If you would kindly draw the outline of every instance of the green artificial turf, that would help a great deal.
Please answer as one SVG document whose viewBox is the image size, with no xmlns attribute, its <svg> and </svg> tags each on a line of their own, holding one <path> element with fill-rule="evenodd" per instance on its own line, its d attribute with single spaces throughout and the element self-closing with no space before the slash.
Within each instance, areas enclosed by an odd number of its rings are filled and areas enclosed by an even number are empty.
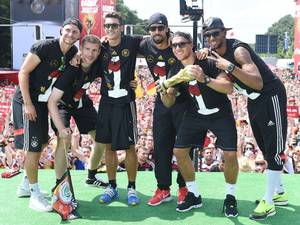
<svg viewBox="0 0 300 225">
<path fill-rule="evenodd" d="M 234 224 L 239 225 L 250 224 L 291 225 L 300 225 L 300 175 L 284 175 L 283 179 L 286 189 L 289 194 L 289 206 L 283 207 L 277 207 L 277 213 L 275 216 L 263 221 L 253 221 L 248 218 L 249 214 L 255 207 L 254 200 L 261 197 L 264 194 L 265 174 L 240 173 L 238 180 L 237 197 L 238 201 L 239 217 L 230 219 L 225 217 L 222 213 L 223 200 L 225 196 L 224 191 L 224 178 L 222 173 L 197 173 L 197 183 L 203 199 L 203 207 L 199 209 L 194 209 L 185 213 L 175 212 L 177 197 L 176 173 L 173 173 L 173 179 L 172 194 L 175 199 L 171 202 L 154 207 L 147 205 L 147 201 L 152 195 L 156 188 L 156 183 L 153 172 L 138 172 L 137 184 L 137 188 L 141 201 L 140 205 L 132 207 L 127 206 L 126 201 L 126 195 L 127 177 L 126 172 L 118 173 L 117 177 L 120 199 L 108 205 L 98 203 L 99 196 L 103 193 L 103 189 L 85 186 L 84 182 L 86 175 L 86 171 L 71 171 L 75 194 L 79 204 L 78 211 L 83 218 L 75 220 L 62 222 L 59 215 L 55 213 L 46 213 L 36 212 L 28 208 L 28 198 L 16 198 L 16 189 L 23 175 L 21 175 L 8 179 L 4 179 L 0 178 L 0 225 L 49 225 L 58 224 L 87 225 L 100 224 L 106 225 L 124 224 L 159 225 L 165 224 L 194 225 L 229 225 Z M 50 191 L 55 181 L 54 170 L 39 170 L 39 176 L 40 184 L 43 190 Z M 99 175 L 106 179 L 106 174 Z"/>
</svg>

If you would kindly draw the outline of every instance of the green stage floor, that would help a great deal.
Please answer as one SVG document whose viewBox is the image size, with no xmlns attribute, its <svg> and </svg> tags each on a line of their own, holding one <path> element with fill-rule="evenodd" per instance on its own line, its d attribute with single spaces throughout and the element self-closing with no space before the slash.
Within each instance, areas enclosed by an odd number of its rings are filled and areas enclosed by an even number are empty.
<svg viewBox="0 0 300 225">
<path fill-rule="evenodd" d="M 237 194 L 239 213 L 239 217 L 231 219 L 227 218 L 221 213 L 223 204 L 224 194 L 224 181 L 223 174 L 219 173 L 197 173 L 197 181 L 203 200 L 203 207 L 184 213 L 179 213 L 175 211 L 177 198 L 176 195 L 177 187 L 173 184 L 172 194 L 175 200 L 155 207 L 151 207 L 146 204 L 156 188 L 156 184 L 153 172 L 139 172 L 137 180 L 137 188 L 141 202 L 140 206 L 130 207 L 126 205 L 126 195 L 127 177 L 125 172 L 118 173 L 118 183 L 120 198 L 119 200 L 109 205 L 103 205 L 98 203 L 99 194 L 103 193 L 103 189 L 84 186 L 86 171 L 72 171 L 72 178 L 76 197 L 80 205 L 78 210 L 83 219 L 72 220 L 74 221 L 61 222 L 60 216 L 55 213 L 44 213 L 36 212 L 28 208 L 28 198 L 20 199 L 16 197 L 16 189 L 21 179 L 22 175 L 7 179 L 0 178 L 0 225 L 51 225 L 55 224 L 90 225 L 98 224 L 103 225 L 127 224 L 158 225 L 165 224 L 174 225 L 178 224 L 183 225 L 229 225 L 233 224 L 237 225 L 252 224 L 289 225 L 300 225 L 300 175 L 284 175 L 283 179 L 286 189 L 289 194 L 289 206 L 283 207 L 277 207 L 277 213 L 275 216 L 259 222 L 248 219 L 248 215 L 255 207 L 254 200 L 262 196 L 264 192 L 264 186 L 265 178 L 264 174 L 260 174 L 240 173 L 238 181 L 238 189 Z M 50 192 L 55 179 L 53 170 L 39 170 L 41 188 Z M 106 174 L 101 174 L 102 177 L 106 178 Z M 173 173 L 173 182 L 175 179 L 175 173 Z"/>
</svg>

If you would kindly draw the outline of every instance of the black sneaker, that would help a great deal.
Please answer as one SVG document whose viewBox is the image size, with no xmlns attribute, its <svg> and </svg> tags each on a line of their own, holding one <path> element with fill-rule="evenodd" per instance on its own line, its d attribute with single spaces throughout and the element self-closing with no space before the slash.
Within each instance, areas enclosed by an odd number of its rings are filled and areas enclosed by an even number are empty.
<svg viewBox="0 0 300 225">
<path fill-rule="evenodd" d="M 223 207 L 223 211 L 221 212 L 225 213 L 225 216 L 228 217 L 236 217 L 238 216 L 237 203 L 237 202 L 234 196 L 228 194 L 227 193 L 226 198 L 224 201 Z"/>
<path fill-rule="evenodd" d="M 86 178 L 86 185 L 89 186 L 97 187 L 106 188 L 108 187 L 108 183 L 107 183 L 100 179 L 94 178 L 95 179 Z"/>
<path fill-rule="evenodd" d="M 186 196 L 182 202 L 183 203 L 178 204 L 176 211 L 181 212 L 185 212 L 190 210 L 194 208 L 198 208 L 202 207 L 202 199 L 200 194 L 197 198 L 193 193 L 189 192 L 188 192 Z"/>
</svg>

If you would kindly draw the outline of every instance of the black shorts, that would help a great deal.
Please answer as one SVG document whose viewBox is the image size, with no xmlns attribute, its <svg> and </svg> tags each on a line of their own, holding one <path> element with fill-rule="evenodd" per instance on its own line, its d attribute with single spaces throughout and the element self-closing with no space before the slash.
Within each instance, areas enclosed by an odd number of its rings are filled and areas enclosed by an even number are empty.
<svg viewBox="0 0 300 225">
<path fill-rule="evenodd" d="M 23 104 L 15 101 L 13 101 L 13 116 L 15 131 L 15 145 L 17 149 L 22 149 L 33 152 L 41 152 L 43 145 L 47 144 L 48 140 L 48 112 L 47 103 L 36 103 L 34 104 L 37 115 L 36 121 L 30 121 L 24 118 L 23 108 Z"/>
<path fill-rule="evenodd" d="M 217 147 L 225 151 L 237 151 L 237 132 L 234 118 L 232 114 L 228 114 L 218 118 L 210 119 L 203 117 L 196 113 L 186 112 L 184 116 L 176 139 L 175 146 L 176 148 L 199 147 L 199 140 L 209 129 L 217 137 L 216 146 Z"/>
<path fill-rule="evenodd" d="M 93 105 L 84 106 L 78 109 L 71 109 L 62 104 L 58 105 L 60 117 L 64 123 L 65 127 L 70 127 L 70 122 L 71 116 L 73 117 L 79 130 L 80 134 L 87 134 L 91 131 L 96 130 L 97 112 Z M 53 122 L 51 120 L 51 125 L 53 130 L 57 133 L 57 130 Z"/>
<path fill-rule="evenodd" d="M 107 144 L 110 143 L 112 144 L 112 150 L 125 150 L 129 149 L 129 146 L 136 143 L 137 137 L 136 112 L 135 102 L 128 103 L 112 104 L 106 101 L 101 100 L 100 102 L 97 119 L 96 132 L 96 141 L 98 142 Z"/>
<path fill-rule="evenodd" d="M 287 131 L 287 112 L 286 108 L 287 102 L 286 94 L 284 86 L 280 84 L 281 85 L 276 86 L 277 90 L 277 93 L 270 95 L 263 95 L 254 101 L 248 101 L 248 110 L 249 118 L 253 133 L 257 143 L 260 149 L 263 153 L 265 158 L 268 163 L 268 168 L 272 170 L 282 170 L 285 158 L 283 153 L 285 148 L 286 139 Z"/>
</svg>

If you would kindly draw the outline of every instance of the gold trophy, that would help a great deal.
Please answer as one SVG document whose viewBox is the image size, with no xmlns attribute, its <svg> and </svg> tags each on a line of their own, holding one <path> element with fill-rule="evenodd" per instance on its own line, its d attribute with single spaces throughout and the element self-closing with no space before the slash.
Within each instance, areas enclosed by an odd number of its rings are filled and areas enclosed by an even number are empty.
<svg viewBox="0 0 300 225">
<path fill-rule="evenodd" d="M 161 83 L 161 87 L 163 92 L 167 90 L 168 88 L 176 85 L 180 83 L 187 82 L 194 80 L 196 79 L 190 75 L 186 70 L 186 68 L 182 69 L 177 73 L 177 74 L 166 80 Z"/>
</svg>

